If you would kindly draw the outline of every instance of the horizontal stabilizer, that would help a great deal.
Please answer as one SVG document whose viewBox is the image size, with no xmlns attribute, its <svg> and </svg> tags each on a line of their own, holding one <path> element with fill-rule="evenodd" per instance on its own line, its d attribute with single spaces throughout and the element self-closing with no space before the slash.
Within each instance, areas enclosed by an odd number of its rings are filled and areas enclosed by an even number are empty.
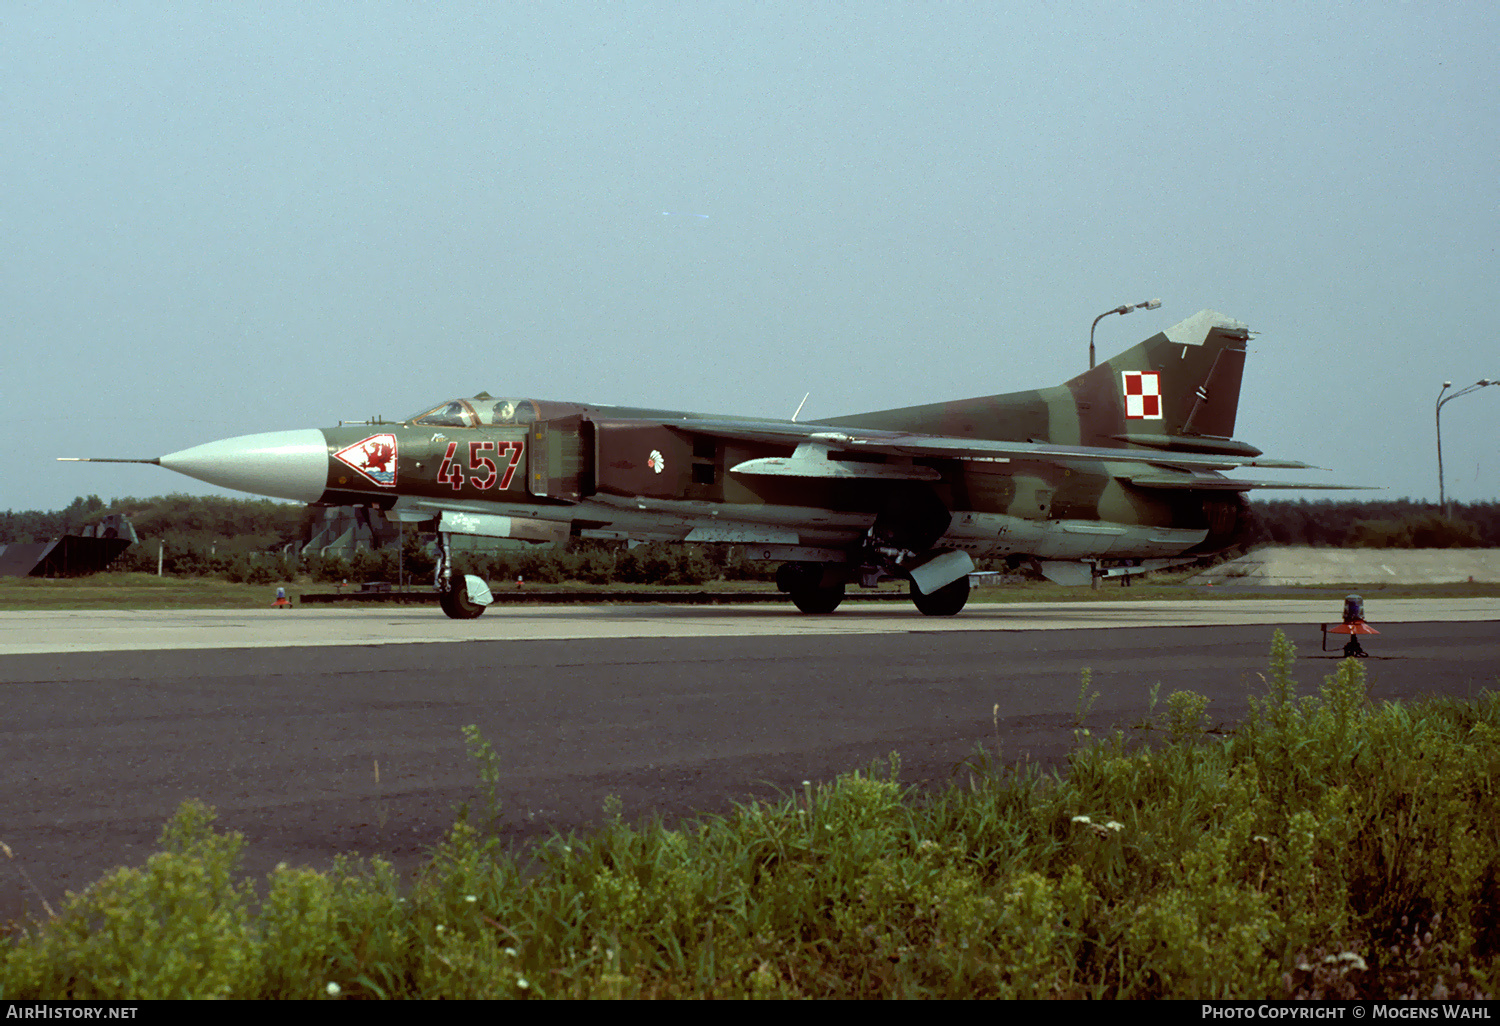
<svg viewBox="0 0 1500 1026">
<path fill-rule="evenodd" d="M 1243 442 L 1228 438 L 1204 437 L 1183 437 L 1123 432 L 1112 435 L 1113 439 L 1130 444 L 1169 451 L 1224 455 L 1239 458 L 1254 459 L 1262 455 L 1262 450 Z"/>
<path fill-rule="evenodd" d="M 1373 486 L 1321 483 L 1266 481 L 1246 481 L 1241 483 L 1250 489 L 1309 490 L 1383 490 L 1383 486 Z"/>
<path fill-rule="evenodd" d="M 1144 473 L 1125 475 L 1120 478 L 1138 487 L 1165 490 L 1249 491 L 1255 489 L 1309 490 L 1372 490 L 1372 486 L 1298 482 L 1271 481 L 1163 473 Z"/>
</svg>

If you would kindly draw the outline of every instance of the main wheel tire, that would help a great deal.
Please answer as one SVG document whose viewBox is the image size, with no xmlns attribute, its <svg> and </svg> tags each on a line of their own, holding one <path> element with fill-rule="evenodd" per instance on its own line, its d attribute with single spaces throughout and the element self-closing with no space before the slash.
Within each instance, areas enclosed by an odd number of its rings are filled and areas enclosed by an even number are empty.
<svg viewBox="0 0 1500 1026">
<path fill-rule="evenodd" d="M 440 592 L 440 605 L 444 613 L 450 618 L 464 620 L 477 618 L 484 612 L 485 606 L 472 602 L 468 597 L 465 585 L 461 578 L 456 586 Z"/>
<path fill-rule="evenodd" d="M 776 583 L 779 591 L 790 594 L 799 591 L 821 587 L 824 580 L 826 569 L 825 564 L 803 561 L 783 563 L 779 566 L 776 573 Z"/>
<path fill-rule="evenodd" d="M 845 593 L 845 586 L 841 583 L 830 587 L 817 587 L 799 588 L 788 592 L 796 606 L 804 614 L 827 614 L 833 612 L 841 602 Z"/>
<path fill-rule="evenodd" d="M 910 596 L 917 609 L 926 616 L 954 616 L 963 609 L 969 596 L 970 587 L 968 576 L 963 576 L 929 594 L 921 594 L 913 583 L 910 587 Z"/>
</svg>

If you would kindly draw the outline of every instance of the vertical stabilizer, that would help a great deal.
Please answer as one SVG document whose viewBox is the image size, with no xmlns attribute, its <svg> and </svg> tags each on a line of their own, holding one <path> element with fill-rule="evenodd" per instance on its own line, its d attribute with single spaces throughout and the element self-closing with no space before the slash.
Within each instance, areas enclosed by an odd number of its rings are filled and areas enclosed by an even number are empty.
<svg viewBox="0 0 1500 1026">
<path fill-rule="evenodd" d="M 1251 447 L 1232 442 L 1249 331 L 1247 325 L 1206 309 L 1066 383 L 1078 406 L 1082 443 L 1108 446 L 1122 441 L 1163 448 L 1241 453 Z"/>
<path fill-rule="evenodd" d="M 1137 445 L 1167 450 L 1250 456 L 1260 455 L 1258 449 L 1232 439 L 1249 330 L 1246 325 L 1206 309 L 1059 386 L 827 419 L 821 423 L 921 432 L 948 436 L 1106 447 Z"/>
</svg>

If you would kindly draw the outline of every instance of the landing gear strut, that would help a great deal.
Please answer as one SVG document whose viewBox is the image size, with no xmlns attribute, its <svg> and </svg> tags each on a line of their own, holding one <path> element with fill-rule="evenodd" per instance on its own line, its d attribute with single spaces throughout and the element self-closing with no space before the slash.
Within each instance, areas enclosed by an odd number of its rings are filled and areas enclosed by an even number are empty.
<svg viewBox="0 0 1500 1026">
<path fill-rule="evenodd" d="M 953 616 L 963 609 L 969 594 L 968 572 L 974 569 L 971 557 L 961 552 L 938 550 L 933 548 L 951 524 L 952 514 L 929 486 L 921 485 L 891 495 L 870 529 L 861 561 L 890 576 L 909 580 L 909 595 L 919 612 L 931 616 Z"/>
<path fill-rule="evenodd" d="M 485 605 L 473 601 L 469 596 L 466 576 L 452 574 L 449 541 L 447 534 L 439 533 L 437 539 L 437 555 L 435 585 L 439 593 L 440 607 L 447 616 L 454 619 L 464 620 L 477 618 L 485 611 Z"/>
</svg>

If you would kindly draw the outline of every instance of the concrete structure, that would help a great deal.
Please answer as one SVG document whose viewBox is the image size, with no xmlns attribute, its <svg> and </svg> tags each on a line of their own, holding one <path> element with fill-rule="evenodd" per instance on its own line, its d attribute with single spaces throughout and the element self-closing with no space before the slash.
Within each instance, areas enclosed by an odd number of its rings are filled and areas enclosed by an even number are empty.
<svg viewBox="0 0 1500 1026">
<path fill-rule="evenodd" d="M 1223 586 L 1339 585 L 1347 584 L 1432 584 L 1472 582 L 1500 583 L 1500 548 L 1480 549 L 1361 549 L 1282 546 L 1258 549 L 1241 558 L 1218 565 L 1189 579 L 1191 584 Z"/>
<path fill-rule="evenodd" d="M 139 540 L 129 518 L 122 514 L 110 514 L 100 521 L 50 541 L 37 543 L 14 543 L 0 545 L 0 576 L 72 577 L 86 575 L 102 571 L 131 545 Z"/>
</svg>

